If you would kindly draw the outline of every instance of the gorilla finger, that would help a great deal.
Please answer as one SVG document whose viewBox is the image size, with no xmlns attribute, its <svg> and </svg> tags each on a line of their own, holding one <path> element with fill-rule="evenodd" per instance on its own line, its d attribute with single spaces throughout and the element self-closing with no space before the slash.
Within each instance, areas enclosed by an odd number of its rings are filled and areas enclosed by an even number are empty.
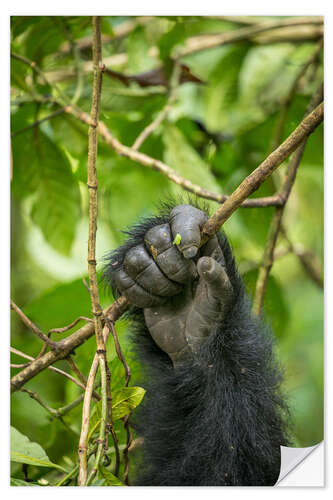
<svg viewBox="0 0 333 500">
<path fill-rule="evenodd" d="M 163 304 L 165 300 L 164 298 L 153 295 L 150 294 L 134 281 L 123 269 L 120 269 L 114 273 L 114 280 L 117 287 L 120 292 L 134 305 L 138 307 L 145 308 Z"/>
<path fill-rule="evenodd" d="M 210 238 L 206 244 L 201 248 L 200 255 L 203 256 L 208 256 L 212 258 L 217 261 L 217 262 L 223 266 L 225 266 L 225 259 L 223 253 L 216 236 L 215 236 L 211 238 Z"/>
<path fill-rule="evenodd" d="M 185 283 L 189 277 L 196 274 L 196 269 L 192 262 L 184 258 L 173 243 L 173 239 L 171 234 L 171 230 L 169 224 L 164 224 L 155 226 L 148 231 L 145 236 L 145 243 L 146 247 L 161 270 L 169 279 L 179 283 Z"/>
<path fill-rule="evenodd" d="M 145 290 L 153 295 L 166 296 L 172 296 L 179 293 L 182 289 L 178 284 L 171 281 L 163 274 L 156 263 L 147 251 L 143 244 L 132 248 L 126 254 L 123 265 L 125 270 L 130 277 Z"/>
<path fill-rule="evenodd" d="M 224 267 L 223 267 L 215 260 L 209 257 L 201 257 L 198 261 L 197 266 L 198 272 L 200 276 L 205 282 L 208 288 L 209 294 L 214 298 L 220 300 L 220 302 L 225 302 L 227 298 L 232 298 L 233 288 Z"/>
<path fill-rule="evenodd" d="M 187 260 L 188 259 L 193 258 L 197 253 L 201 240 L 201 229 L 208 217 L 204 212 L 190 205 L 179 205 L 172 210 L 170 216 L 170 222 L 173 238 L 174 238 L 179 234 L 181 238 L 180 242 L 177 246 Z"/>
</svg>

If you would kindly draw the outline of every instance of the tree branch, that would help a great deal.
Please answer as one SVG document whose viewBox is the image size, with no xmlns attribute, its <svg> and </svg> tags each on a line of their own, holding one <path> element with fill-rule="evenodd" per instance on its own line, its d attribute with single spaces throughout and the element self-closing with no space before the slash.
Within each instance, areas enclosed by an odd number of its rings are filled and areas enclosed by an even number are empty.
<svg viewBox="0 0 333 500">
<path fill-rule="evenodd" d="M 280 190 L 280 195 L 283 201 L 283 205 L 277 208 L 272 219 L 267 240 L 264 251 L 263 261 L 263 265 L 260 267 L 256 285 L 256 289 L 253 304 L 253 312 L 258 315 L 261 314 L 268 277 L 274 261 L 274 251 L 277 241 L 278 235 L 280 231 L 283 213 L 296 177 L 297 171 L 301 161 L 305 148 L 307 140 L 307 135 L 294 154 L 289 165 L 288 171 Z M 305 113 L 306 118 L 303 121 L 307 119 L 314 111 L 309 116 L 309 114 L 315 107 L 323 106 L 323 102 L 320 106 L 317 105 L 323 100 L 322 85 L 319 90 L 314 95 Z"/>
<path fill-rule="evenodd" d="M 102 317 L 103 313 L 99 299 L 96 269 L 96 240 L 98 211 L 97 192 L 98 186 L 96 165 L 98 141 L 98 125 L 102 83 L 102 75 L 101 60 L 102 56 L 101 35 L 101 20 L 100 16 L 93 16 L 93 88 L 89 130 L 88 153 L 88 175 L 87 184 L 89 192 L 89 228 L 88 251 L 88 267 L 89 285 L 95 329 L 97 349 L 96 354 L 101 373 L 102 414 L 101 419 L 100 434 L 96 457 L 96 465 L 93 471 L 97 470 L 105 442 L 105 435 L 107 415 L 106 370 L 106 354 L 103 333 Z M 79 457 L 79 467 L 78 486 L 86 485 L 87 477 L 87 450 L 91 399 L 97 367 L 93 364 L 88 380 L 84 400 L 82 416 L 82 425 L 78 451 Z"/>
<path fill-rule="evenodd" d="M 316 128 L 323 120 L 323 103 L 321 103 L 304 119 L 285 141 L 262 162 L 237 188 L 228 199 L 207 222 L 202 231 L 203 240 L 206 241 L 218 231 L 218 230 L 247 197 L 251 195 L 272 173 Z"/>
<path fill-rule="evenodd" d="M 85 390 L 85 384 L 76 379 L 66 372 L 55 367 L 49 365 L 47 368 L 69 379 L 70 380 L 82 389 Z M 14 354 L 34 362 L 38 360 L 38 358 L 34 358 L 12 347 L 10 347 L 10 351 Z M 31 363 L 23 370 L 29 369 L 32 363 Z M 96 393 L 98 399 L 100 399 L 100 396 Z M 23 383 L 18 389 L 24 385 Z M 16 376 L 12 378 L 14 379 Z"/>
<path fill-rule="evenodd" d="M 302 26 L 312 24 L 317 24 L 322 25 L 324 20 L 320 17 L 316 18 L 299 17 L 283 19 L 282 20 L 265 22 L 252 26 L 248 26 L 218 34 L 211 34 L 203 36 L 199 36 L 188 39 L 185 48 L 181 48 L 176 51 L 175 52 L 174 56 L 178 58 L 204 50 L 215 47 L 237 42 L 243 40 L 250 39 L 259 34 L 280 28 L 295 26 Z"/>
</svg>

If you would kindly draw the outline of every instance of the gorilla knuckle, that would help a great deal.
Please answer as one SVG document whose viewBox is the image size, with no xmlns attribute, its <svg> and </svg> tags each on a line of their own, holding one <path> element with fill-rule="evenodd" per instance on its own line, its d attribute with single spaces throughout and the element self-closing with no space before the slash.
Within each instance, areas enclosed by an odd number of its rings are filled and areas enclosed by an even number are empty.
<svg viewBox="0 0 333 500">
<path fill-rule="evenodd" d="M 164 224 L 155 226 L 149 230 L 147 232 L 144 239 L 146 247 L 154 257 L 154 253 L 156 250 L 157 255 L 166 250 L 172 245 L 171 240 L 171 233 L 169 224 Z"/>
<path fill-rule="evenodd" d="M 132 247 L 126 254 L 123 265 L 126 270 L 130 276 L 135 277 L 147 267 L 150 265 L 150 258 L 146 250 L 143 245 L 137 245 L 139 246 Z"/>
</svg>

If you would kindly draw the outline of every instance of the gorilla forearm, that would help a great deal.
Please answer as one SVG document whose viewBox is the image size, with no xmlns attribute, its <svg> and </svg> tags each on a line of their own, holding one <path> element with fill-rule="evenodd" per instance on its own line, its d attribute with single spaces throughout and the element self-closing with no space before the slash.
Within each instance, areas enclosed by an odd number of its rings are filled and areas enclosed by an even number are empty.
<svg viewBox="0 0 333 500">
<path fill-rule="evenodd" d="M 232 294 L 228 300 L 228 314 L 216 315 L 215 323 L 210 323 L 210 333 L 189 356 L 182 357 L 173 365 L 169 357 L 154 341 L 146 324 L 143 309 L 134 306 L 130 312 L 135 349 L 143 365 L 144 386 L 147 390 L 146 398 L 136 414 L 139 433 L 145 438 L 142 450 L 142 462 L 135 484 L 146 485 L 273 485 L 277 480 L 280 469 L 280 445 L 287 445 L 284 418 L 286 408 L 279 389 L 281 378 L 272 350 L 272 340 L 270 334 L 257 317 L 252 316 L 243 283 L 236 269 L 230 247 L 224 234 L 219 234 L 218 243 L 224 257 L 223 265 L 232 286 Z M 112 280 L 115 270 L 121 267 L 128 250 L 142 243 L 148 230 L 154 226 L 169 223 L 169 207 L 165 215 L 147 220 L 133 229 L 127 243 L 112 255 L 105 276 Z"/>
</svg>

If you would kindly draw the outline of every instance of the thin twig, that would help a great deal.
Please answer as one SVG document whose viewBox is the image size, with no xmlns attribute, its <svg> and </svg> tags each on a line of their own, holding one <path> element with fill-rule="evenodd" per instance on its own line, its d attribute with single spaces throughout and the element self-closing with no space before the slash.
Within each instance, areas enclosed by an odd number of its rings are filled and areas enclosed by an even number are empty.
<svg viewBox="0 0 333 500">
<path fill-rule="evenodd" d="M 55 411 L 57 416 L 63 416 L 79 405 L 83 400 L 84 396 L 84 393 L 81 394 L 81 395 L 70 403 L 62 407 L 56 409 Z"/>
<path fill-rule="evenodd" d="M 305 137 L 292 157 L 289 165 L 288 170 L 280 190 L 280 195 L 283 200 L 283 205 L 275 210 L 270 226 L 263 257 L 263 265 L 260 267 L 256 284 L 256 288 L 253 303 L 253 312 L 257 315 L 261 314 L 269 274 L 274 262 L 274 251 L 279 233 L 281 228 L 283 213 L 296 177 L 297 171 L 304 153 L 307 137 Z M 308 117 L 315 111 L 310 112 L 316 107 L 323 106 L 323 104 L 317 105 L 323 100 L 322 85 L 318 91 L 316 91 L 306 111 L 305 116 Z"/>
<path fill-rule="evenodd" d="M 48 332 L 49 334 L 52 333 L 62 333 L 66 332 L 76 326 L 78 322 L 83 321 L 89 322 L 93 322 L 93 320 L 84 316 L 81 316 L 68 325 L 64 327 L 50 329 Z"/>
<path fill-rule="evenodd" d="M 129 383 L 131 375 L 131 371 L 129 366 L 126 361 L 122 351 L 116 331 L 114 321 L 110 320 L 112 319 L 107 319 L 107 325 L 110 329 L 112 333 L 116 351 L 118 357 L 122 364 L 123 364 L 125 372 L 125 386 L 127 387 Z"/>
<path fill-rule="evenodd" d="M 11 299 L 10 303 L 11 309 L 13 309 L 19 317 L 24 324 L 34 333 L 39 337 L 42 341 L 53 349 L 57 349 L 57 343 L 48 338 L 23 312 Z"/>
<path fill-rule="evenodd" d="M 88 379 L 86 392 L 87 396 L 84 400 L 84 409 L 79 447 L 79 468 L 78 485 L 90 484 L 97 472 L 102 455 L 106 446 L 107 404 L 106 353 L 103 332 L 102 316 L 103 312 L 100 305 L 96 269 L 96 240 L 98 211 L 97 192 L 98 187 L 96 166 L 98 141 L 98 125 L 102 83 L 102 72 L 101 61 L 102 57 L 101 34 L 101 18 L 93 15 L 93 86 L 88 145 L 88 175 L 87 184 L 89 192 L 89 227 L 88 250 L 88 266 L 89 284 L 94 322 L 97 348 L 96 352 L 101 375 L 101 385 L 102 405 L 100 431 L 94 466 L 87 480 L 87 440 L 89 428 L 91 394 L 97 368 L 93 367 Z"/>
<path fill-rule="evenodd" d="M 67 356 L 66 360 L 69 366 L 78 377 L 81 382 L 86 386 L 87 382 L 86 378 L 85 377 L 82 373 L 77 365 L 74 361 L 71 356 Z"/>
</svg>

